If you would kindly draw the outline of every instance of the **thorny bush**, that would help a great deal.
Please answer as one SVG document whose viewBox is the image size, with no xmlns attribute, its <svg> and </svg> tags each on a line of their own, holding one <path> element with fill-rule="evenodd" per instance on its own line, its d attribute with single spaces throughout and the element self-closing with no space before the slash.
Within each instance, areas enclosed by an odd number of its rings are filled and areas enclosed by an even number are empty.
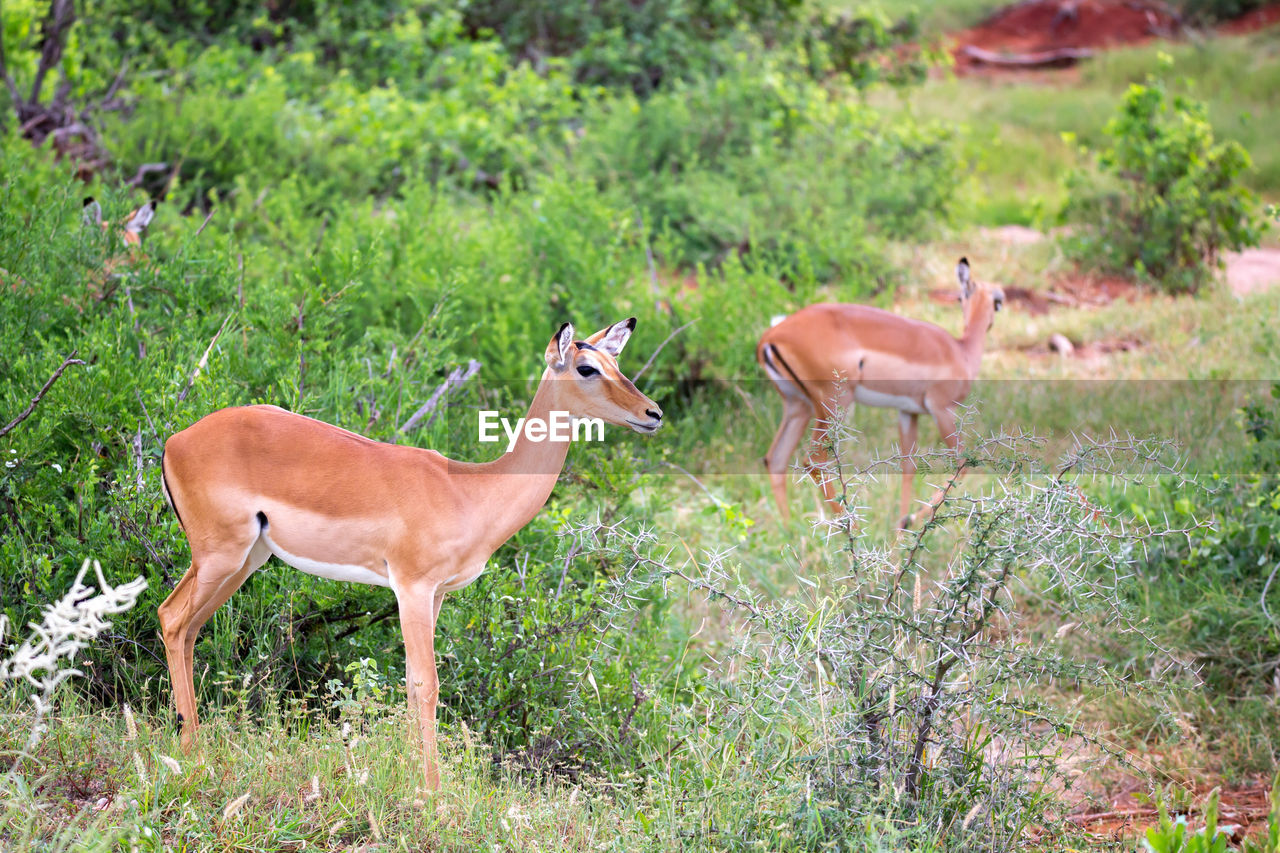
<svg viewBox="0 0 1280 853">
<path fill-rule="evenodd" d="M 852 471 L 835 456 L 827 473 L 846 494 L 847 515 L 815 526 L 822 556 L 800 564 L 788 593 L 766 595 L 746 581 L 732 551 L 711 551 L 679 562 L 652 550 L 652 535 L 612 531 L 634 554 L 631 571 L 614 579 L 615 620 L 630 620 L 632 596 L 656 582 L 706 601 L 710 620 L 730 625 L 719 652 L 709 651 L 696 706 L 668 708 L 685 726 L 649 760 L 670 765 L 671 749 L 698 767 L 720 766 L 715 786 L 701 790 L 691 835 L 719 845 L 763 838 L 775 849 L 806 849 L 834 840 L 849 841 L 848 826 L 867 826 L 866 845 L 884 842 L 973 850 L 1009 850 L 1062 816 L 1060 793 L 1074 781 L 1064 769 L 1068 754 L 1084 762 L 1122 757 L 1045 697 L 1048 685 L 1085 685 L 1104 692 L 1143 689 L 1094 658 L 1073 658 L 1064 638 L 1100 628 L 1133 634 L 1155 650 L 1133 619 L 1123 592 L 1148 544 L 1189 532 L 1133 519 L 1090 501 L 1087 489 L 1096 478 L 1110 484 L 1180 476 L 1166 443 L 1119 438 L 1079 443 L 1050 464 L 1041 443 L 1023 434 L 971 438 L 963 463 L 998 475 L 978 492 L 946 487 L 936 516 L 892 546 L 873 546 L 868 535 L 850 532 L 857 490 L 898 460 L 880 460 Z M 731 802 L 738 785 L 756 786 L 755 808 L 727 816 L 717 808 Z M 1048 628 L 1027 618 L 1027 600 L 1056 617 Z M 955 465 L 954 458 L 932 456 L 935 474 Z M 716 761 L 727 749 L 736 760 Z"/>
</svg>

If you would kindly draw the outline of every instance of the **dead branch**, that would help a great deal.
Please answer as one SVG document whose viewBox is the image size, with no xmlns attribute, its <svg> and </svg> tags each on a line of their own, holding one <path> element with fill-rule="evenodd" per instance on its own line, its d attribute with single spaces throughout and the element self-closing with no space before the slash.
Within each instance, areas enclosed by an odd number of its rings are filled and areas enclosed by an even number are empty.
<svg viewBox="0 0 1280 853">
<path fill-rule="evenodd" d="M 1021 68 L 1037 68 L 1070 66 L 1081 60 L 1092 58 L 1094 51 L 1084 48 L 1065 48 L 1045 51 L 1010 54 L 1005 54 L 983 49 L 972 45 L 964 45 L 959 52 L 977 63 L 1000 67 Z"/>
<path fill-rule="evenodd" d="M 427 401 L 399 428 L 398 432 L 402 434 L 416 427 L 421 420 L 428 415 L 432 415 L 426 425 L 430 424 L 434 419 L 433 413 L 444 395 L 455 386 L 460 385 L 475 375 L 481 368 L 481 363 L 473 359 L 468 364 L 465 369 L 460 367 L 454 369 L 436 389 Z"/>
<path fill-rule="evenodd" d="M 157 162 L 155 163 L 144 163 L 139 166 L 134 176 L 123 184 L 128 187 L 136 187 L 140 185 L 144 179 L 146 175 L 156 172 L 162 172 L 168 170 L 169 166 L 166 162 Z"/>
<path fill-rule="evenodd" d="M 50 101 L 42 103 L 41 98 L 48 73 L 60 67 L 69 33 L 77 22 L 75 0 L 50 0 L 40 31 L 40 58 L 30 84 L 30 94 L 24 98 L 8 68 L 3 38 L 0 36 L 0 70 L 22 135 L 38 146 L 52 135 L 58 159 L 66 157 L 77 161 L 77 174 L 86 180 L 109 163 L 109 159 L 88 117 L 94 109 L 118 109 L 121 105 L 114 99 L 128 69 L 125 63 L 100 100 L 77 107 L 70 103 L 72 86 L 63 67 L 60 81 Z"/>
<path fill-rule="evenodd" d="M 44 78 L 49 70 L 57 66 L 61 60 L 66 38 L 66 33 L 74 23 L 76 18 L 73 0 L 52 0 L 48 13 L 42 25 L 41 55 L 34 78 L 28 102 L 28 106 L 37 106 Z"/>
<path fill-rule="evenodd" d="M 31 415 L 44 396 L 69 365 L 85 365 L 85 362 L 75 357 L 78 351 L 74 349 L 63 361 L 35 395 L 25 410 L 0 430 L 0 437 L 5 436 L 23 421 Z"/>
</svg>

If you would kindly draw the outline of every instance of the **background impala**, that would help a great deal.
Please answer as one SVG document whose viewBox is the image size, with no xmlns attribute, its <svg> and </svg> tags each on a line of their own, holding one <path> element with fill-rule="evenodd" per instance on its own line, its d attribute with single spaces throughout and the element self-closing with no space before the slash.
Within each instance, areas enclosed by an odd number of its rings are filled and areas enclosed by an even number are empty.
<svg viewBox="0 0 1280 853">
<path fill-rule="evenodd" d="M 790 516 L 785 492 L 791 459 L 809 423 L 815 419 L 805 468 L 818 484 L 832 513 L 845 512 L 823 467 L 828 460 L 829 430 L 835 417 L 845 415 L 855 404 L 898 409 L 902 475 L 899 528 L 909 527 L 914 519 L 910 509 L 919 415 L 932 415 L 942 438 L 953 451 L 959 450 L 955 408 L 964 401 L 979 370 L 986 335 L 1005 297 L 1001 289 L 974 282 L 967 259 L 962 257 L 956 268 L 964 320 L 964 333 L 957 339 L 938 326 L 865 305 L 821 304 L 804 308 L 767 329 L 756 348 L 758 362 L 784 401 L 783 419 L 764 461 L 778 507 L 784 520 Z M 930 511 L 936 506 L 940 492 L 930 499 Z"/>
</svg>

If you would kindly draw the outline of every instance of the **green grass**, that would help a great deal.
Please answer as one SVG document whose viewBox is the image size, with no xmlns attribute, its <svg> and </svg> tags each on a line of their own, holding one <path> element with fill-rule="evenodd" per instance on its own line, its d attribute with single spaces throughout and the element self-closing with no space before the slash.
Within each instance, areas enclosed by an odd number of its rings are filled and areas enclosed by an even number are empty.
<svg viewBox="0 0 1280 853">
<path fill-rule="evenodd" d="M 136 850 L 351 850 L 365 844 L 396 850 L 461 849 L 623 850 L 660 849 L 640 818 L 648 808 L 642 785 L 635 793 L 589 778 L 577 783 L 541 781 L 509 766 L 492 766 L 490 751 L 463 731 L 446 731 L 441 742 L 444 791 L 434 795 L 422 791 L 414 727 L 401 703 L 366 705 L 369 717 L 353 726 L 283 713 L 248 716 L 227 712 L 211 714 L 191 755 L 181 753 L 170 717 L 137 717 L 135 740 L 121 712 L 81 712 L 73 701 L 62 712 L 38 752 L 32 780 L 52 771 L 40 796 L 41 810 L 28 810 L 21 794 L 0 802 L 8 844 L 26 838 L 77 838 L 75 845 L 31 849 Z M 0 738 L 20 737 L 27 715 L 0 715 Z"/>
</svg>

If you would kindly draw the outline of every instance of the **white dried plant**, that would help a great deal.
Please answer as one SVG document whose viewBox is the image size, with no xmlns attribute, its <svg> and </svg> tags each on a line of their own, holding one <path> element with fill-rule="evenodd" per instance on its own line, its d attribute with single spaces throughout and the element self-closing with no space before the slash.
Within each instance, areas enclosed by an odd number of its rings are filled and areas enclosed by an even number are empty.
<svg viewBox="0 0 1280 853">
<path fill-rule="evenodd" d="M 99 562 L 86 559 L 66 595 L 47 607 L 40 623 L 28 623 L 32 633 L 14 652 L 5 642 L 8 627 L 6 618 L 0 615 L 0 644 L 4 645 L 6 657 L 0 658 L 0 681 L 22 680 L 35 689 L 30 697 L 35 709 L 35 720 L 25 748 L 16 758 L 9 772 L 14 774 L 23 758 L 30 754 L 46 728 L 45 720 L 50 709 L 53 695 L 60 684 L 69 678 L 83 673 L 72 665 L 77 654 L 111 625 L 106 617 L 131 609 L 148 584 L 141 576 L 123 585 L 111 586 L 105 579 Z M 97 588 L 85 585 L 84 579 L 91 565 L 98 583 Z"/>
</svg>

